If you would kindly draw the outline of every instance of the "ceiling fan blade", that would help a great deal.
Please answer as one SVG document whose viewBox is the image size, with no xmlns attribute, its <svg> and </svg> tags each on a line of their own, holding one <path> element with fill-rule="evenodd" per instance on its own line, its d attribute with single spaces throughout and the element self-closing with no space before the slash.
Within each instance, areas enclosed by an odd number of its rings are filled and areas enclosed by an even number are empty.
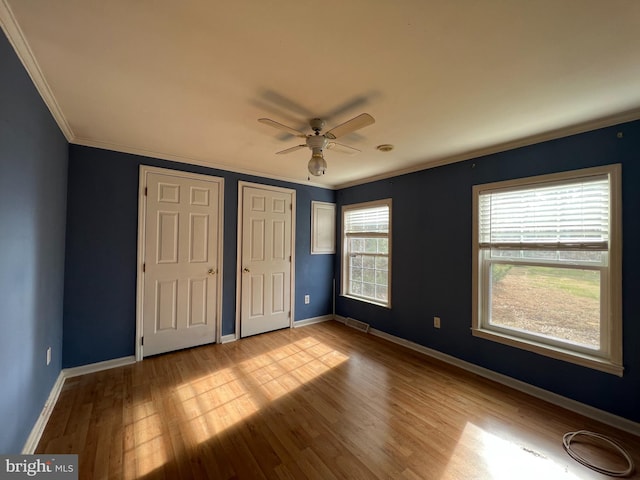
<svg viewBox="0 0 640 480">
<path fill-rule="evenodd" d="M 302 148 L 304 148 L 307 146 L 304 144 L 300 145 L 299 145 L 280 151 L 276 152 L 276 154 L 287 154 L 298 150 Z"/>
<path fill-rule="evenodd" d="M 287 132 L 295 136 L 302 137 L 306 137 L 306 135 L 292 128 L 270 119 L 266 118 L 261 118 L 257 121 L 264 124 Z"/>
<path fill-rule="evenodd" d="M 366 113 L 363 113 L 337 126 L 325 133 L 325 136 L 330 139 L 335 139 L 369 125 L 375 123 L 374 118 L 370 115 Z"/>
<path fill-rule="evenodd" d="M 342 144 L 335 142 L 329 142 L 326 148 L 338 152 L 350 155 L 354 155 L 360 152 L 361 152 L 361 150 Z"/>
</svg>

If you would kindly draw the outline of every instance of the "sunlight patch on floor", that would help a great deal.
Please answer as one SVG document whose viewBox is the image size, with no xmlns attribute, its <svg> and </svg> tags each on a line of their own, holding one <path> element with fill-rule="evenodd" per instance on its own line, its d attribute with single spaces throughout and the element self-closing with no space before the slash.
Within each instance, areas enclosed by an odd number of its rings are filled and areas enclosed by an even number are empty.
<svg viewBox="0 0 640 480">
<path fill-rule="evenodd" d="M 307 337 L 299 341 L 252 357 L 232 367 L 228 367 L 184 383 L 175 389 L 178 410 L 183 414 L 190 427 L 189 434 L 195 442 L 202 443 L 258 412 L 261 408 L 310 382 L 346 361 L 349 357 L 333 349 L 311 337 Z"/>
<path fill-rule="evenodd" d="M 193 381 L 187 382 L 176 389 L 176 395 L 178 402 L 178 409 L 183 415 L 189 426 L 189 435 L 195 442 L 200 443 L 223 431 L 258 411 L 259 407 L 253 400 L 245 383 L 234 370 L 234 368 L 225 368 Z"/>
<path fill-rule="evenodd" d="M 441 477 L 441 480 L 459 478 L 461 473 L 476 478 L 480 477 L 493 480 L 511 480 L 515 478 L 522 480 L 577 480 L 581 478 L 568 471 L 567 464 L 558 462 L 548 456 L 535 445 L 525 445 L 502 438 L 471 423 L 467 423 L 452 454 L 447 468 Z M 468 469 L 470 455 L 477 457 L 475 472 L 460 472 L 465 464 Z"/>
<path fill-rule="evenodd" d="M 251 378 L 260 388 L 259 396 L 268 402 L 276 400 L 309 382 L 314 380 L 347 360 L 347 356 L 310 337 L 306 338 L 280 349 L 273 350 L 259 356 L 261 367 L 256 370 L 244 372 L 251 374 Z M 245 367 L 241 364 L 239 368 L 243 371 Z"/>
<path fill-rule="evenodd" d="M 168 457 L 165 445 L 165 440 L 163 436 L 162 420 L 151 402 L 147 402 L 134 406 L 134 448 L 130 453 L 135 454 L 135 460 L 129 464 L 129 462 L 125 462 L 125 475 L 129 478 L 134 478 L 143 476 L 161 467 L 168 461 Z M 135 465 L 135 472 L 127 471 L 126 465 Z"/>
</svg>

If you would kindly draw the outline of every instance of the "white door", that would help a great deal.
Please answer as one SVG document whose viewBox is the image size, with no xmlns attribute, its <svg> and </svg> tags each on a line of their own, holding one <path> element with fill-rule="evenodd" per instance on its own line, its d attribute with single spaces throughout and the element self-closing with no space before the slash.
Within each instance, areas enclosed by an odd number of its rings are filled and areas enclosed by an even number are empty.
<svg viewBox="0 0 640 480">
<path fill-rule="evenodd" d="M 220 213 L 219 209 L 221 180 L 200 175 L 186 176 L 181 173 L 171 174 L 147 172 L 144 220 L 144 246 L 142 320 L 142 347 L 144 356 L 215 342 L 216 336 L 218 278 Z"/>
<path fill-rule="evenodd" d="M 242 221 L 241 284 L 241 336 L 243 337 L 287 327 L 291 325 L 292 271 L 292 227 L 293 193 L 285 190 L 242 186 Z"/>
</svg>

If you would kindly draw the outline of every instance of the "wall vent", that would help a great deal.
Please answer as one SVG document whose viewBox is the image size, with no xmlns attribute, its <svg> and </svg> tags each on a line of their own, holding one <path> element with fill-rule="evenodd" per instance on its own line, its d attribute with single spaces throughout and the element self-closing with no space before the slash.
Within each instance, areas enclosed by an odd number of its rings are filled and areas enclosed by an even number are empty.
<svg viewBox="0 0 640 480">
<path fill-rule="evenodd" d="M 369 329 L 369 324 L 366 323 L 361 321 L 356 320 L 352 318 L 347 317 L 345 320 L 345 325 L 352 328 L 356 329 L 365 333 L 367 333 Z"/>
</svg>

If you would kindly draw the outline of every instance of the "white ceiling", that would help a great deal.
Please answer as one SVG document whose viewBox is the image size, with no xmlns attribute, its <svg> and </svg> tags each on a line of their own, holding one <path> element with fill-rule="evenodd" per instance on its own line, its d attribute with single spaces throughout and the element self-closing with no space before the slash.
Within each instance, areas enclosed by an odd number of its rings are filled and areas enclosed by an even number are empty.
<svg viewBox="0 0 640 480">
<path fill-rule="evenodd" d="M 0 0 L 0 22 L 69 142 L 307 183 L 308 149 L 281 156 L 273 153 L 298 144 L 300 140 L 256 121 L 264 116 L 298 129 L 305 129 L 309 118 L 323 117 L 329 128 L 366 111 L 377 123 L 338 140 L 362 151 L 353 157 L 329 150 L 324 153 L 329 166 L 325 176 L 311 179 L 313 184 L 338 187 L 457 160 L 640 117 L 640 0 L 451 0 L 380 0 L 247 0 L 225 1 L 197 0 Z M 396 146 L 391 153 L 380 153 L 374 147 L 387 142 Z"/>
</svg>

